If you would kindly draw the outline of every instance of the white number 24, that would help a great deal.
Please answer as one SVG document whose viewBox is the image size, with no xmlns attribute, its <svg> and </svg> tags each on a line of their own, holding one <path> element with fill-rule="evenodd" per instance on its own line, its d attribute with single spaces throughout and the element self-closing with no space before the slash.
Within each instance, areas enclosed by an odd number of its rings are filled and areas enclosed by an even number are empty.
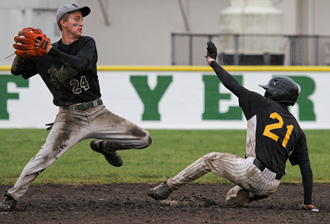
<svg viewBox="0 0 330 224">
<path fill-rule="evenodd" d="M 70 82 L 70 86 L 74 86 L 72 87 L 72 91 L 76 94 L 80 94 L 82 91 L 83 88 L 85 91 L 89 89 L 90 87 L 88 82 L 85 76 L 82 76 L 80 80 L 80 82 L 76 79 L 71 80 Z"/>
</svg>

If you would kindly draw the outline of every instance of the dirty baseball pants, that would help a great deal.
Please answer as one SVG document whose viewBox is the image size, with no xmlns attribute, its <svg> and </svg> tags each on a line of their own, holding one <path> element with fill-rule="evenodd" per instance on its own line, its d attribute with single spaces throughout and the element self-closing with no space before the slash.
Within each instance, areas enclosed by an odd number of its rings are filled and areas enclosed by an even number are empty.
<svg viewBox="0 0 330 224">
<path fill-rule="evenodd" d="M 32 181 L 44 170 L 57 160 L 60 156 L 77 143 L 85 139 L 92 138 L 106 140 L 114 143 L 122 149 L 140 149 L 148 147 L 151 143 L 152 139 L 148 131 L 144 130 L 131 122 L 114 114 L 108 110 L 102 105 L 82 111 L 66 110 L 62 107 L 60 107 L 55 121 L 47 138 L 45 143 L 36 155 L 36 156 L 32 158 L 23 170 L 15 185 L 7 192 L 17 201 L 25 194 Z"/>
<path fill-rule="evenodd" d="M 262 171 L 257 167 L 253 163 L 255 159 L 254 157 L 243 158 L 233 154 L 225 153 L 212 152 L 200 158 L 186 168 L 175 176 L 166 182 L 171 190 L 175 190 L 201 177 L 207 173 L 211 172 L 230 181 L 237 185 L 228 192 L 226 199 L 227 198 L 235 197 L 238 191 L 243 188 L 249 191 L 248 197 L 251 201 L 267 197 L 275 192 L 281 181 L 276 179 L 275 180 L 276 174 L 266 168 Z"/>
</svg>

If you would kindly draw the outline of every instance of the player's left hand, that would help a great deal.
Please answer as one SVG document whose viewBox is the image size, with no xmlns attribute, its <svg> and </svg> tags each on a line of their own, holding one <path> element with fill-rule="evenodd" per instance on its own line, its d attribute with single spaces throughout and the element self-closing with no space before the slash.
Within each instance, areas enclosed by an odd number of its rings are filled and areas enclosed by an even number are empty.
<svg viewBox="0 0 330 224">
<path fill-rule="evenodd" d="M 14 37 L 15 44 L 14 42 L 13 46 L 16 50 L 15 53 L 16 55 L 27 58 L 34 58 L 39 57 L 45 54 L 49 48 L 50 43 L 50 39 L 46 37 L 46 35 L 41 32 L 41 31 L 37 29 L 32 27 L 27 27 L 29 28 L 25 28 L 19 32 L 17 36 Z"/>
<path fill-rule="evenodd" d="M 315 212 L 319 212 L 319 209 L 317 208 L 313 205 L 306 205 L 305 203 L 304 208 L 306 210 L 307 210 Z"/>
<path fill-rule="evenodd" d="M 213 42 L 209 41 L 207 44 L 207 53 L 206 58 L 209 57 L 213 58 L 215 61 L 217 57 L 217 49 Z"/>
</svg>

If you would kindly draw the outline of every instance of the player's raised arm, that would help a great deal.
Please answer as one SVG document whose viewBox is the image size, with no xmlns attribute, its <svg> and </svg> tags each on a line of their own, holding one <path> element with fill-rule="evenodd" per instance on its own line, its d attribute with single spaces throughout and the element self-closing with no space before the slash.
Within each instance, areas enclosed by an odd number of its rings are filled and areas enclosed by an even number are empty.
<svg viewBox="0 0 330 224">
<path fill-rule="evenodd" d="M 241 92 L 244 87 L 238 83 L 238 81 L 224 69 L 216 62 L 217 53 L 217 49 L 213 42 L 209 41 L 207 44 L 207 52 L 206 59 L 207 61 L 213 69 L 225 87 L 235 94 L 238 98 L 239 97 Z"/>
</svg>

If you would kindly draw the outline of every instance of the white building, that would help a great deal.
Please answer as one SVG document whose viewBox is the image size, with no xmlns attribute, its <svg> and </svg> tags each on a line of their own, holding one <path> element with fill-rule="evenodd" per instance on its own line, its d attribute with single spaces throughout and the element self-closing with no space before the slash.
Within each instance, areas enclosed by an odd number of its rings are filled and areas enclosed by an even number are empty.
<svg viewBox="0 0 330 224">
<path fill-rule="evenodd" d="M 330 27 L 328 23 L 330 15 L 327 11 L 330 7 L 330 0 L 324 0 L 235 0 L 114 0 L 23 0 L 0 0 L 0 27 L 2 31 L 0 38 L 0 65 L 11 65 L 13 57 L 6 59 L 4 58 L 13 53 L 13 37 L 17 35 L 18 31 L 25 27 L 32 26 L 40 29 L 54 42 L 60 39 L 60 32 L 55 21 L 56 10 L 63 4 L 74 3 L 80 6 L 88 5 L 91 9 L 91 14 L 84 19 L 84 25 L 83 35 L 91 36 L 96 40 L 99 56 L 99 65 L 171 65 L 171 33 L 214 34 L 219 33 L 221 24 L 220 13 L 234 3 L 245 4 L 253 2 L 271 2 L 272 6 L 282 12 L 282 34 L 291 35 L 330 35 Z"/>
</svg>

